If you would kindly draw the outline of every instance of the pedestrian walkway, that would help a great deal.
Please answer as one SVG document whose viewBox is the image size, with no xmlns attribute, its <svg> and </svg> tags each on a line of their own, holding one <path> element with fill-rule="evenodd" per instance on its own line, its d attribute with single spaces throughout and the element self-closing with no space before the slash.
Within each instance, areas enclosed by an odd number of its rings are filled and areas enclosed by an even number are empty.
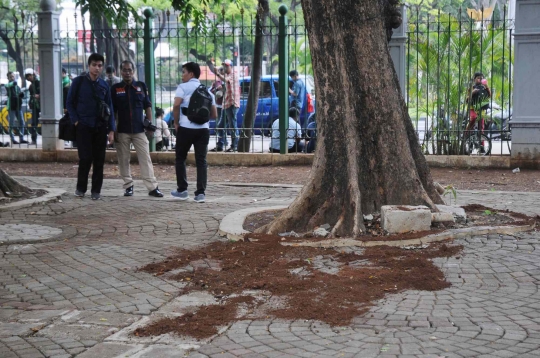
<svg viewBox="0 0 540 358">
<path fill-rule="evenodd" d="M 135 197 L 123 197 L 121 180 L 105 180 L 100 201 L 74 198 L 75 179 L 65 178 L 19 177 L 20 181 L 32 187 L 61 188 L 67 191 L 60 202 L 0 212 L 0 238 L 10 235 L 0 247 L 0 357 L 271 357 L 514 357 L 540 357 L 540 296 L 538 289 L 540 267 L 539 232 L 522 233 L 514 236 L 494 235 L 477 236 L 457 241 L 466 247 L 460 257 L 435 259 L 453 286 L 436 292 L 408 291 L 387 297 L 348 327 L 330 327 L 318 322 L 272 320 L 242 321 L 223 328 L 220 334 L 211 340 L 199 341 L 184 337 L 165 336 L 150 338 L 130 337 L 133 327 L 148 322 L 150 316 L 176 312 L 177 307 L 208 302 L 207 296 L 176 297 L 183 283 L 136 271 L 139 266 L 163 259 L 174 252 L 175 248 L 191 248 L 221 239 L 217 234 L 220 221 L 224 216 L 239 209 L 287 204 L 299 193 L 299 186 L 209 184 L 206 203 L 184 202 L 169 198 L 150 198 L 142 182 L 135 182 Z M 474 203 L 536 215 L 540 214 L 540 193 L 522 193 L 470 191 L 458 193 L 457 204 Z M 8 243 L 34 232 L 43 236 L 40 243 Z M 160 182 L 160 188 L 166 194 L 176 187 L 173 182 Z"/>
</svg>

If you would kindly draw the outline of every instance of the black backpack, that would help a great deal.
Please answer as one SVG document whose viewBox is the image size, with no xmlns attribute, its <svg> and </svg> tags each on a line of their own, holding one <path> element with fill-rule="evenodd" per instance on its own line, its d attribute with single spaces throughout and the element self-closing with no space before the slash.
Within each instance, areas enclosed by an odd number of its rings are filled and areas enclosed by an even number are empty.
<svg viewBox="0 0 540 358">
<path fill-rule="evenodd" d="M 476 106 L 480 104 L 490 98 L 489 92 L 488 91 L 484 85 L 476 85 L 472 88 L 479 90 L 472 94 L 471 100 L 472 106 Z M 483 110 L 489 108 L 489 104 L 485 104 L 480 108 Z"/>
<path fill-rule="evenodd" d="M 212 106 L 212 97 L 208 91 L 206 86 L 201 84 L 193 93 L 190 99 L 189 104 L 185 111 L 183 111 L 183 114 L 186 115 L 191 122 L 202 125 L 208 122 L 210 118 L 210 114 Z"/>
</svg>

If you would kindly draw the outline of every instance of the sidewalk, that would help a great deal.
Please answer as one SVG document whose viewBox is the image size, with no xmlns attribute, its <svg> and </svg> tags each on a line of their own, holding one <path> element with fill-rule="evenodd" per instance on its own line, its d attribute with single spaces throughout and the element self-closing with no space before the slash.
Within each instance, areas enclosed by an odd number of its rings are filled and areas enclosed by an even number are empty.
<svg viewBox="0 0 540 358">
<path fill-rule="evenodd" d="M 473 237 L 459 241 L 465 248 L 461 257 L 435 260 L 453 286 L 437 292 L 410 291 L 386 297 L 350 327 L 333 328 L 315 322 L 271 320 L 239 322 L 224 328 L 219 336 L 211 340 L 199 342 L 186 338 L 166 336 L 151 339 L 126 336 L 126 327 L 147 321 L 149 315 L 171 313 L 180 307 L 209 300 L 204 296 L 176 297 L 182 282 L 171 281 L 136 271 L 143 264 L 164 259 L 178 247 L 191 248 L 219 239 L 217 232 L 220 220 L 230 212 L 250 207 L 286 205 L 298 194 L 301 186 L 267 185 L 238 186 L 225 183 L 209 183 L 206 203 L 183 202 L 168 198 L 149 198 L 141 182 L 136 182 L 136 192 L 133 198 L 123 198 L 121 180 L 104 180 L 103 201 L 74 198 L 75 178 L 17 177 L 20 181 L 32 187 L 59 188 L 67 191 L 60 202 L 9 211 L 0 212 L 0 232 L 10 232 L 12 236 L 38 235 L 47 243 L 0 245 L 0 357 L 266 357 L 396 357 L 540 357 L 540 296 L 538 290 L 540 267 L 539 232 L 510 236 L 492 235 Z M 457 204 L 478 203 L 500 209 L 507 209 L 531 215 L 540 215 L 540 193 L 465 191 L 458 193 Z M 160 189 L 167 194 L 175 187 L 175 182 L 160 182 Z"/>
</svg>

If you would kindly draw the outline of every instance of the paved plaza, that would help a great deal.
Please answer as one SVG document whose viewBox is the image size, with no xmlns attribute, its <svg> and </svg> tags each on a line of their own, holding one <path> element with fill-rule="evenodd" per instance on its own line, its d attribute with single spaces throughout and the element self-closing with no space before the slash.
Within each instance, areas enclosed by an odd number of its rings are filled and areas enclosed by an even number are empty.
<svg viewBox="0 0 540 358">
<path fill-rule="evenodd" d="M 289 185 L 237 185 L 229 183 L 210 183 L 205 204 L 148 197 L 142 182 L 136 182 L 134 197 L 124 198 L 120 180 L 105 180 L 102 201 L 74 198 L 75 178 L 20 177 L 20 182 L 35 188 L 57 188 L 66 190 L 60 201 L 0 212 L 0 357 L 82 357 L 86 358 L 129 357 L 401 357 L 540 357 L 540 267 L 539 232 L 520 233 L 513 236 L 497 235 L 475 236 L 455 241 L 465 247 L 459 257 L 435 259 L 453 286 L 437 292 L 410 291 L 388 296 L 348 327 L 331 327 L 316 321 L 244 320 L 222 328 L 218 336 L 202 341 L 169 335 L 154 337 L 135 337 L 130 334 L 135 328 L 163 315 L 177 315 L 190 307 L 213 302 L 213 297 L 200 292 L 178 297 L 182 283 L 136 271 L 139 266 L 164 259 L 178 248 L 191 248 L 222 239 L 217 234 L 221 218 L 235 210 L 288 204 L 298 193 L 301 187 Z M 469 191 L 458 193 L 457 204 L 478 203 L 499 209 L 508 209 L 530 215 L 540 215 L 540 193 Z M 172 182 L 160 182 L 160 189 L 168 194 L 176 185 Z"/>
</svg>

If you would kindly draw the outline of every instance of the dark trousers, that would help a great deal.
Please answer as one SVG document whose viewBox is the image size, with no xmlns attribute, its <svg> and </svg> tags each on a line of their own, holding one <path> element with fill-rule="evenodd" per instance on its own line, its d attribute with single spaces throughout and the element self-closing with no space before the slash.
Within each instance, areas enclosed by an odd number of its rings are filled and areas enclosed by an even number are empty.
<svg viewBox="0 0 540 358">
<path fill-rule="evenodd" d="M 91 167 L 93 166 L 91 193 L 100 193 L 103 182 L 103 175 L 107 138 L 107 132 L 106 127 L 91 128 L 79 122 L 76 130 L 77 146 L 79 158 L 79 162 L 77 182 L 77 190 L 86 193 L 88 184 L 88 177 Z"/>
<path fill-rule="evenodd" d="M 33 109 L 32 111 L 31 128 L 30 132 L 31 134 L 31 139 L 33 143 L 37 141 L 37 134 L 38 136 L 37 130 L 39 121 L 39 117 L 40 111 L 36 109 Z"/>
<path fill-rule="evenodd" d="M 197 170 L 197 189 L 194 195 L 205 194 L 205 191 L 207 183 L 207 164 L 206 157 L 208 149 L 209 137 L 209 129 L 193 129 L 182 127 L 179 128 L 176 138 L 176 149 L 175 147 L 176 157 L 175 165 L 177 180 L 177 189 L 179 193 L 187 190 L 188 186 L 186 168 L 185 162 L 189 151 L 192 145 L 194 146 L 195 157 Z"/>
</svg>

